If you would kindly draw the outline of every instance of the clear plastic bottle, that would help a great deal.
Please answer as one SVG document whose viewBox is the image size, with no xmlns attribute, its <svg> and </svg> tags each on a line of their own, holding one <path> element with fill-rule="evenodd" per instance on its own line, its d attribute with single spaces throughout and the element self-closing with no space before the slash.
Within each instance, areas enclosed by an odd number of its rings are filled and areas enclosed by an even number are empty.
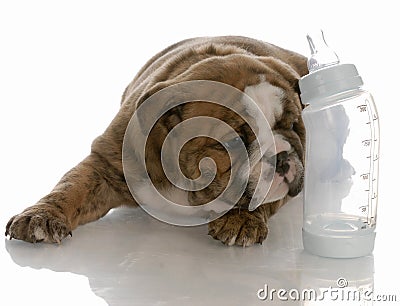
<svg viewBox="0 0 400 306">
<path fill-rule="evenodd" d="M 372 96 L 362 88 L 363 82 L 353 64 L 340 64 L 337 55 L 326 44 L 322 31 L 316 36 L 307 36 L 310 45 L 311 53 L 308 63 L 310 73 L 302 78 L 299 83 L 302 103 L 306 105 L 302 115 L 306 128 L 306 146 L 303 231 L 303 245 L 306 250 L 320 256 L 340 258 L 360 257 L 371 253 L 374 248 L 378 190 L 379 130 L 378 116 Z"/>
</svg>

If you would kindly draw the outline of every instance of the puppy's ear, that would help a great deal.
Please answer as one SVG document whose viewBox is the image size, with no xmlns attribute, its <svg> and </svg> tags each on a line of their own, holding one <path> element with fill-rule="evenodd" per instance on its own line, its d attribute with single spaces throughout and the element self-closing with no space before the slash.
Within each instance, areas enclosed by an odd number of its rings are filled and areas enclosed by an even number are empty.
<svg viewBox="0 0 400 306">
<path fill-rule="evenodd" d="M 299 79 L 295 79 L 293 82 L 292 86 L 295 92 L 300 96 L 300 90 L 299 83 Z"/>
<path fill-rule="evenodd" d="M 306 106 L 302 103 L 301 98 L 301 93 L 299 85 L 299 79 L 295 79 L 292 86 L 293 86 L 294 91 L 295 91 L 299 98 L 302 109 L 306 108 L 304 107 Z"/>
<path fill-rule="evenodd" d="M 268 65 L 268 67 L 272 68 L 275 72 L 279 74 L 289 87 L 293 89 L 294 91 L 298 96 L 300 101 L 301 107 L 304 108 L 304 105 L 301 103 L 300 96 L 299 80 L 301 76 L 292 66 L 278 59 L 270 57 L 260 57 L 259 60 Z"/>
</svg>

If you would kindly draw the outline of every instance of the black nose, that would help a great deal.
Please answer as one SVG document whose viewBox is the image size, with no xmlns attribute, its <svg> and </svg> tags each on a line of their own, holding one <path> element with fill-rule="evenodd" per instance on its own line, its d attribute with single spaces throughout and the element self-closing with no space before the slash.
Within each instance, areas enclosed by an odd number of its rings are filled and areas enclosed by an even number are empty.
<svg viewBox="0 0 400 306">
<path fill-rule="evenodd" d="M 290 165 L 288 164 L 288 160 L 289 156 L 288 152 L 284 151 L 279 153 L 276 155 L 276 167 L 275 171 L 281 176 L 283 176 L 288 173 L 289 169 L 290 169 Z"/>
</svg>

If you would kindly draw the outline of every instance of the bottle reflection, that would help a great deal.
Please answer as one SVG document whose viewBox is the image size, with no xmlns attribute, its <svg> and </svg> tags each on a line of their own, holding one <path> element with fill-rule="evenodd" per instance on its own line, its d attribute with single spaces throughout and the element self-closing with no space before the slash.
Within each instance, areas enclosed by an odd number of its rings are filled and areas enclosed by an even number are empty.
<svg viewBox="0 0 400 306">
<path fill-rule="evenodd" d="M 302 305 L 306 306 L 323 305 L 361 305 L 365 306 L 373 304 L 374 274 L 374 259 L 373 255 L 350 259 L 337 259 L 320 257 L 308 254 L 306 251 L 299 254 L 299 260 L 298 265 L 303 267 L 301 270 L 301 284 L 299 292 L 305 297 L 301 297 Z"/>
<path fill-rule="evenodd" d="M 343 157 L 343 149 L 349 134 L 349 125 L 350 121 L 343 106 L 340 105 L 336 107 L 329 108 L 321 112 L 319 118 L 313 122 L 314 127 L 313 138 L 314 142 L 319 144 L 319 150 L 309 152 L 309 160 L 312 160 L 310 172 L 319 174 L 315 181 L 309 183 L 314 185 L 318 185 L 319 192 L 313 193 L 314 201 L 324 203 L 324 210 L 330 212 L 340 212 L 343 199 L 348 195 L 353 184 L 352 176 L 355 174 L 355 170 L 348 160 Z"/>
</svg>

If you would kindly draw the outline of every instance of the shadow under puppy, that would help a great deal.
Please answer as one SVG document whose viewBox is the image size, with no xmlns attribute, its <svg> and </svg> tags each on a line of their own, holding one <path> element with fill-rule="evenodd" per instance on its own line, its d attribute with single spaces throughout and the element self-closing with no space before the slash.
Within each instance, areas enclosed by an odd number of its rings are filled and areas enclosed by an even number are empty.
<svg viewBox="0 0 400 306">
<path fill-rule="evenodd" d="M 6 227 L 6 234 L 12 238 L 33 242 L 59 242 L 78 226 L 102 218 L 110 209 L 123 205 L 138 206 L 128 188 L 123 170 L 122 149 L 125 132 L 129 122 L 138 107 L 149 97 L 168 86 L 194 80 L 206 80 L 220 82 L 232 86 L 245 93 L 257 103 L 272 129 L 276 148 L 276 168 L 271 187 L 261 206 L 251 212 L 247 210 L 258 180 L 257 166 L 252 170 L 245 191 L 233 209 L 208 224 L 210 235 L 228 245 L 250 246 L 255 243 L 262 243 L 268 232 L 267 221 L 287 200 L 300 192 L 303 185 L 303 173 L 305 130 L 301 118 L 301 106 L 298 88 L 298 79 L 307 73 L 306 57 L 264 42 L 244 37 L 227 36 L 188 39 L 173 45 L 162 51 L 149 60 L 126 89 L 123 95 L 120 110 L 104 133 L 93 141 L 90 155 L 64 175 L 52 191 L 32 206 L 10 219 Z M 171 191 L 173 187 L 165 175 L 160 158 L 162 144 L 169 132 L 180 122 L 198 116 L 213 117 L 229 123 L 247 147 L 254 141 L 256 136 L 245 121 L 237 114 L 213 103 L 199 101 L 179 105 L 165 113 L 155 124 L 146 143 L 146 162 L 148 174 L 157 190 Z M 183 146 L 179 156 L 179 165 L 183 174 L 192 180 L 200 176 L 199 163 L 204 157 L 211 157 L 217 165 L 214 180 L 204 190 L 183 192 L 168 192 L 176 195 L 188 205 L 200 205 L 209 202 L 219 196 L 229 180 L 231 167 L 230 158 L 224 147 L 215 140 L 207 137 L 198 137 L 189 141 Z M 229 146 L 234 146 L 237 139 L 228 137 L 225 142 Z M 261 158 L 258 164 L 266 162 Z M 132 168 L 130 175 L 136 175 Z"/>
</svg>

